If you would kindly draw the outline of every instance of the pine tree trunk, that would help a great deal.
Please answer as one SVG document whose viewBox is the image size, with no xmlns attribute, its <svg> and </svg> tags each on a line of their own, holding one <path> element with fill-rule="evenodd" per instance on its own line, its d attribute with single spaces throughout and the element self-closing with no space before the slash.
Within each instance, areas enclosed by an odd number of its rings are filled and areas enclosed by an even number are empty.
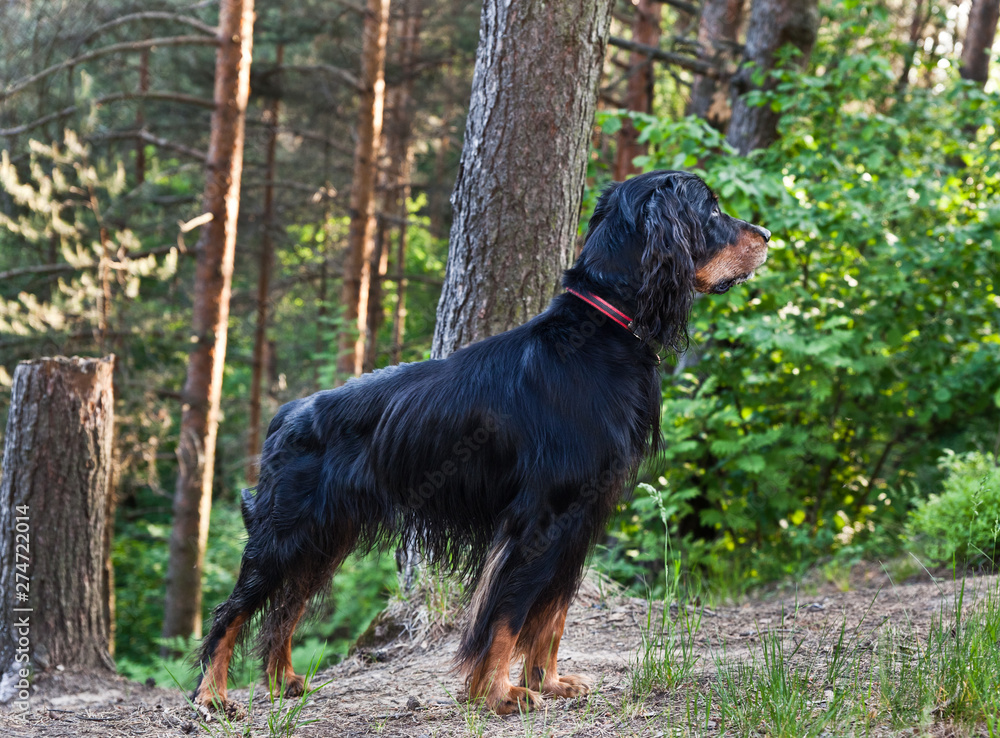
<svg viewBox="0 0 1000 738">
<path fill-rule="evenodd" d="M 347 250 L 344 258 L 342 292 L 343 313 L 338 355 L 338 370 L 343 377 L 362 373 L 365 353 L 369 296 L 371 280 L 371 258 L 374 247 L 376 166 L 383 119 L 385 51 L 388 31 L 389 0 L 367 0 L 363 32 L 359 108 L 350 201 L 350 221 Z"/>
<path fill-rule="evenodd" d="M 394 21 L 392 37 L 395 42 L 392 65 L 398 70 L 399 78 L 397 83 L 387 88 L 386 123 L 384 128 L 386 173 L 385 199 L 383 211 L 391 221 L 386 223 L 384 247 L 387 255 L 392 249 L 391 232 L 396 232 L 395 252 L 393 258 L 396 275 L 396 301 L 393 311 L 392 336 L 389 359 L 394 364 L 400 361 L 401 344 L 405 330 L 405 305 L 407 282 L 401 275 L 405 273 L 405 259 L 408 231 L 407 202 L 410 196 L 410 186 L 414 108 L 413 103 L 413 91 L 418 71 L 416 67 L 420 49 L 420 34 L 422 15 L 419 0 L 402 0 L 397 2 L 398 16 Z M 373 329 L 377 329 L 376 321 L 370 320 Z"/>
<path fill-rule="evenodd" d="M 383 217 L 376 217 L 374 244 L 369 265 L 371 275 L 366 323 L 366 340 L 364 348 L 363 372 L 371 372 L 375 367 L 378 351 L 378 333 L 384 321 L 384 279 L 387 273 L 389 252 L 388 248 L 389 226 Z"/>
<path fill-rule="evenodd" d="M 634 51 L 630 53 L 625 106 L 630 111 L 649 113 L 652 109 L 655 77 L 653 60 L 640 52 Z M 613 170 L 613 179 L 623 181 L 630 175 L 642 171 L 632 164 L 634 158 L 646 153 L 646 145 L 638 143 L 639 133 L 630 120 L 625 120 L 618 134 L 615 160 Z M 632 41 L 655 48 L 659 46 L 662 3 L 657 0 L 640 0 L 635 9 L 635 18 L 632 31 Z"/>
<path fill-rule="evenodd" d="M 113 500 L 113 469 L 112 450 L 114 410 L 112 381 L 114 356 L 102 359 L 50 358 L 20 363 L 14 373 L 0 484 L 0 702 L 26 700 L 26 672 L 54 668 L 115 669 L 110 655 L 113 644 L 113 583 L 110 558 Z"/>
<path fill-rule="evenodd" d="M 736 45 L 739 31 L 743 18 L 745 0 L 704 0 L 698 31 L 698 43 L 701 55 L 707 59 L 712 59 L 722 75 L 718 78 L 694 74 L 687 113 L 703 118 L 716 129 L 724 131 L 728 125 L 732 113 L 729 98 L 729 69 Z"/>
<path fill-rule="evenodd" d="M 482 9 L 480 39 L 459 173 L 452 199 L 454 214 L 445 282 L 438 307 L 432 357 L 444 357 L 461 346 L 518 325 L 542 311 L 558 288 L 561 273 L 570 263 L 576 236 L 598 85 L 609 28 L 613 0 L 566 0 L 556 3 L 514 3 L 486 0 Z"/>
<path fill-rule="evenodd" d="M 742 155 L 754 149 L 765 148 L 776 140 L 779 115 L 768 104 L 748 106 L 744 94 L 755 88 L 751 78 L 753 74 L 773 70 L 775 63 L 775 51 L 790 43 L 801 52 L 795 63 L 802 67 L 807 63 L 816 39 L 819 17 L 816 0 L 753 0 L 745 44 L 744 61 L 753 63 L 753 68 L 744 64 L 733 78 L 731 87 L 736 97 L 733 103 L 732 116 L 727 136 L 728 140 Z M 769 76 L 762 89 L 773 90 L 774 82 Z"/>
<path fill-rule="evenodd" d="M 265 366 L 270 278 L 273 262 L 273 246 L 272 231 L 274 227 L 274 183 L 276 175 L 276 149 L 280 111 L 280 93 L 276 92 L 269 102 L 265 111 L 265 123 L 269 126 L 266 150 L 264 200 L 262 219 L 261 251 L 259 261 L 255 332 L 253 349 L 250 393 L 247 454 L 247 482 L 249 486 L 256 484 L 258 472 L 258 455 L 260 450 L 261 398 Z M 276 50 L 276 67 L 279 71 L 283 63 L 284 45 L 279 43 Z"/>
<path fill-rule="evenodd" d="M 445 281 L 438 307 L 431 357 L 443 358 L 462 346 L 519 325 L 539 313 L 557 291 L 562 273 L 573 257 L 599 82 L 614 0 L 564 0 L 558 3 L 538 4 L 485 0 L 481 16 L 480 39 L 459 172 L 452 199 L 454 213 Z M 421 562 L 412 538 L 396 552 L 400 586 L 407 592 L 415 580 Z"/>
<path fill-rule="evenodd" d="M 202 228 L 198 244 L 193 313 L 192 347 L 183 395 L 183 412 L 177 449 L 179 469 L 173 507 L 174 521 L 171 533 L 163 632 L 164 637 L 201 635 L 201 579 L 211 508 L 215 452 L 226 344 L 242 168 L 245 116 L 249 87 L 254 12 L 253 0 L 221 0 L 212 125 L 203 209 L 213 215 L 212 221 Z"/>
<path fill-rule="evenodd" d="M 982 88 L 989 78 L 989 63 L 1000 16 L 1000 0 L 972 0 L 966 34 L 962 48 L 960 74 L 963 79 L 974 81 Z"/>
</svg>

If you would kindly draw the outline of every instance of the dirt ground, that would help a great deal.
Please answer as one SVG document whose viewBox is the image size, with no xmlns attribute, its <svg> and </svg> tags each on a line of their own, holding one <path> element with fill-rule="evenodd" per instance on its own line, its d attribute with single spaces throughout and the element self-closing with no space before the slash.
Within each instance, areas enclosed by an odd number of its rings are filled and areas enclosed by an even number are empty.
<svg viewBox="0 0 1000 738">
<path fill-rule="evenodd" d="M 820 668 L 833 656 L 844 623 L 856 654 L 871 650 L 884 629 L 893 628 L 915 642 L 925 637 L 935 619 L 952 608 L 957 584 L 947 579 L 894 584 L 874 567 L 856 574 L 847 593 L 824 583 L 776 593 L 731 607 L 701 608 L 700 626 L 692 640 L 696 661 L 693 673 L 674 689 L 655 691 L 642 701 L 631 699 L 630 665 L 635 663 L 647 622 L 647 601 L 607 594 L 604 588 L 587 583 L 570 610 L 560 654 L 560 673 L 579 673 L 593 678 L 596 688 L 589 697 L 570 700 L 548 699 L 545 710 L 526 716 L 497 717 L 474 710 L 462 700 L 460 678 L 448 670 L 459 639 L 456 631 L 411 618 L 410 629 L 363 650 L 342 663 L 317 675 L 312 685 L 325 684 L 310 696 L 300 714 L 296 736 L 403 736 L 410 738 L 438 736 L 683 736 L 697 726 L 697 734 L 720 735 L 714 710 L 691 718 L 685 696 L 707 684 L 721 665 L 750 660 L 768 632 L 779 633 L 791 646 L 785 653 L 798 666 Z M 0 712 L 0 736 L 179 736 L 205 734 L 269 736 L 269 707 L 260 688 L 250 719 L 235 723 L 231 732 L 217 722 L 201 725 L 180 692 L 116 679 L 62 673 L 40 678 L 28 713 Z M 928 729 L 900 731 L 876 729 L 874 735 L 969 735 L 943 724 Z M 965 603 L 971 607 L 977 593 L 999 586 L 995 576 L 967 580 Z M 248 689 L 230 692 L 237 703 L 247 706 Z"/>
</svg>

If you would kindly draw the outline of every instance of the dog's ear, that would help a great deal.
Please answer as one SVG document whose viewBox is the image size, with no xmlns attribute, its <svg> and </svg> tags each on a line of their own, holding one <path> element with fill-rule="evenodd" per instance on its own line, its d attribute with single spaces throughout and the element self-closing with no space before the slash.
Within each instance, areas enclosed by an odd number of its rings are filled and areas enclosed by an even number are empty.
<svg viewBox="0 0 1000 738">
<path fill-rule="evenodd" d="M 680 351 L 687 349 L 688 338 L 686 327 L 692 303 L 695 269 L 692 254 L 704 252 L 704 234 L 696 214 L 690 206 L 679 197 L 672 187 L 661 187 L 654 191 L 645 205 L 641 221 L 644 239 L 641 260 L 641 286 L 637 294 L 637 311 L 634 319 L 637 334 L 647 341 L 657 341 L 665 347 Z"/>
</svg>

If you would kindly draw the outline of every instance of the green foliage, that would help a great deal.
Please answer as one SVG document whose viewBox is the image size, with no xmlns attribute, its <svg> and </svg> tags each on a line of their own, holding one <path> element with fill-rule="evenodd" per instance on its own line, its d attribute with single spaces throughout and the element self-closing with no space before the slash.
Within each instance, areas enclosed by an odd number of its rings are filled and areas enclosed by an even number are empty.
<svg viewBox="0 0 1000 738">
<path fill-rule="evenodd" d="M 119 514 L 112 556 L 115 573 L 116 595 L 116 660 L 120 672 L 140 682 L 152 677 L 158 684 L 169 684 L 173 674 L 186 688 L 193 685 L 194 673 L 189 659 L 160 659 L 154 655 L 159 651 L 164 596 L 163 583 L 167 571 L 169 528 L 167 520 L 157 523 L 144 519 L 132 522 Z M 384 605 L 395 582 L 395 568 L 390 556 L 348 559 L 337 574 L 331 594 L 314 608 L 313 616 L 298 629 L 292 663 L 299 673 L 303 672 L 320 652 L 324 653 L 322 666 L 339 661 Z M 211 623 L 211 610 L 228 597 L 234 585 L 245 540 L 245 533 L 237 505 L 222 503 L 213 507 L 203 582 L 203 622 Z M 254 680 L 260 672 L 260 664 L 250 657 L 235 664 L 232 683 L 242 686 Z M 181 652 L 190 653 L 198 644 L 193 642 L 169 644 Z"/>
<path fill-rule="evenodd" d="M 698 119 L 669 120 L 630 114 L 650 150 L 637 161 L 644 169 L 686 168 L 702 175 L 718 194 L 726 211 L 769 228 L 774 234 L 767 264 L 752 282 L 724 294 L 697 300 L 691 323 L 691 348 L 664 384 L 663 429 L 667 451 L 648 466 L 648 477 L 662 477 L 686 504 L 678 517 L 687 523 L 690 563 L 717 570 L 738 565 L 746 582 L 797 573 L 823 556 L 856 557 L 879 546 L 880 555 L 892 554 L 912 496 L 924 497 L 935 489 L 940 476 L 932 463 L 946 448 L 967 449 L 993 441 L 998 417 L 994 396 L 1000 388 L 1000 303 L 995 256 L 1000 215 L 1000 148 L 995 121 L 985 112 L 1000 105 L 1000 98 L 950 78 L 947 84 L 896 96 L 893 68 L 876 43 L 860 45 L 861 32 L 876 40 L 889 32 L 881 14 L 841 19 L 822 37 L 808 71 L 778 70 L 774 92 L 758 93 L 758 102 L 783 110 L 781 139 L 771 148 L 738 158 L 718 133 Z M 613 569 L 620 577 L 624 563 L 645 563 L 628 552 L 653 547 L 661 534 L 641 489 L 623 517 Z M 598 118 L 607 131 L 618 127 L 621 112 Z M 645 572 L 658 577 L 657 565 L 650 560 Z"/>
<path fill-rule="evenodd" d="M 908 546 L 917 554 L 935 563 L 990 564 L 998 560 L 1000 531 L 1000 468 L 993 457 L 977 452 L 961 455 L 948 452 L 941 460 L 939 466 L 946 472 L 941 495 L 933 494 L 919 503 L 911 513 L 907 528 Z"/>
</svg>

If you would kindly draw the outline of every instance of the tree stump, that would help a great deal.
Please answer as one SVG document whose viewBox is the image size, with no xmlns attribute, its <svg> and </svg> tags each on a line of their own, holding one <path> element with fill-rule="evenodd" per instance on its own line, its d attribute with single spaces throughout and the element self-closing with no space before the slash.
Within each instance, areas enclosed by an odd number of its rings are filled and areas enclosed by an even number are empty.
<svg viewBox="0 0 1000 738">
<path fill-rule="evenodd" d="M 60 357 L 21 362 L 14 373 L 0 484 L 0 702 L 27 702 L 29 673 L 56 667 L 115 670 L 111 657 L 113 622 L 113 583 L 110 556 L 112 516 L 113 357 L 94 359 Z"/>
</svg>

